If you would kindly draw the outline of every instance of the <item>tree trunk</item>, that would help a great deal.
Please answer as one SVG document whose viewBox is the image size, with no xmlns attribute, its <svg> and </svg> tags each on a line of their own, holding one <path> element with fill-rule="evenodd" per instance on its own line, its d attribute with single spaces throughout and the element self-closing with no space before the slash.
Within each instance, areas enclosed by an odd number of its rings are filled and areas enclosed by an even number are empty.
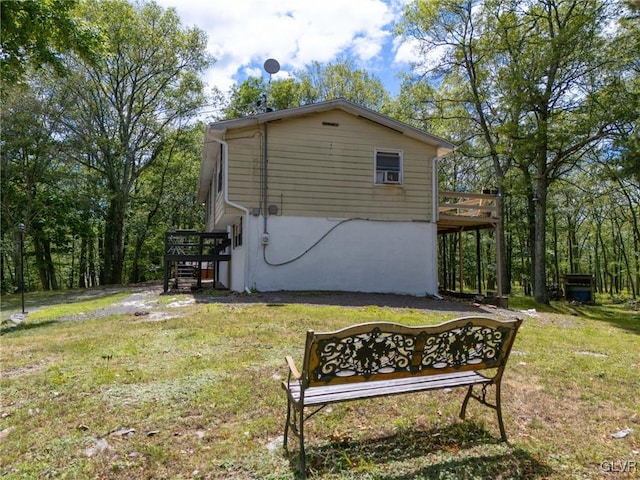
<svg viewBox="0 0 640 480">
<path fill-rule="evenodd" d="M 606 246 L 602 237 L 602 231 L 600 222 L 598 222 L 596 227 L 597 231 L 597 239 L 600 243 L 602 255 L 603 275 L 603 283 L 602 292 L 609 292 L 609 294 L 613 294 L 609 283 L 612 277 L 609 271 L 609 266 Z"/>
<path fill-rule="evenodd" d="M 560 281 L 559 261 L 558 244 L 557 218 L 555 210 L 553 210 L 552 215 L 552 222 L 553 244 L 554 266 L 554 283 L 559 285 Z"/>
<path fill-rule="evenodd" d="M 631 216 L 631 221 L 633 236 L 633 252 L 640 252 L 640 230 L 637 212 L 638 209 L 631 197 L 618 177 L 618 183 L 620 187 L 619 191 L 621 191 L 626 198 L 629 208 L 629 212 Z M 635 277 L 632 277 L 633 293 L 633 298 L 636 299 L 636 292 L 640 294 L 640 254 L 636 254 L 634 257 Z"/>
<path fill-rule="evenodd" d="M 86 288 L 87 258 L 87 238 L 84 234 L 81 238 L 81 243 L 79 259 L 79 269 L 78 288 Z"/>
<path fill-rule="evenodd" d="M 506 237 L 505 248 L 506 254 L 503 258 L 505 272 L 506 274 L 503 288 L 506 295 L 511 294 L 511 288 L 514 262 L 512 260 L 513 256 L 514 244 L 513 234 L 512 230 L 509 230 L 508 234 L 504 231 L 507 229 L 502 229 Z M 508 218 L 503 215 L 504 223 L 508 224 L 513 217 L 512 212 L 512 205 L 511 196 L 509 196 L 509 213 Z M 506 211 L 504 206 L 502 211 Z"/>
<path fill-rule="evenodd" d="M 537 302 L 549 305 L 549 301 L 546 282 L 546 221 L 547 183 L 545 177 L 539 177 L 536 183 L 537 189 L 537 200 L 534 206 L 534 264 L 533 271 L 534 297 Z"/>
<path fill-rule="evenodd" d="M 35 263 L 38 274 L 40 280 L 41 288 L 45 291 L 50 290 L 49 280 L 47 274 L 47 270 L 44 259 L 44 255 L 43 251 L 42 242 L 37 233 L 34 233 L 33 238 L 33 246 Z"/>
<path fill-rule="evenodd" d="M 60 290 L 58 279 L 56 275 L 55 266 L 51 254 L 51 243 L 48 238 L 44 246 L 44 250 L 46 265 L 47 270 L 52 291 L 53 290 Z"/>
<path fill-rule="evenodd" d="M 534 294 L 535 272 L 536 257 L 537 253 L 535 248 L 536 242 L 535 238 L 536 232 L 536 220 L 535 213 L 537 198 L 532 194 L 530 194 L 527 199 L 528 203 L 527 214 L 529 231 L 528 229 L 528 245 L 530 262 L 528 266 L 529 273 L 528 278 L 529 284 L 529 295 Z"/>
<path fill-rule="evenodd" d="M 46 238 L 44 238 L 41 231 L 36 230 L 32 236 L 33 240 L 34 256 L 42 289 L 46 291 L 51 290 L 58 290 L 59 288 L 54 265 L 51 255 L 51 248 L 50 241 Z"/>
<path fill-rule="evenodd" d="M 133 255 L 131 271 L 129 275 L 129 283 L 138 283 L 143 280 L 140 270 L 140 262 L 139 262 L 146 237 L 146 235 L 140 235 L 135 243 Z"/>
<path fill-rule="evenodd" d="M 452 292 L 456 290 L 456 250 L 455 245 L 457 245 L 457 233 L 452 233 L 452 240 L 449 246 L 449 273 L 450 285 L 449 287 Z"/>
<path fill-rule="evenodd" d="M 444 290 L 448 290 L 448 272 L 447 267 L 448 269 L 447 254 L 447 234 L 442 234 L 441 237 L 441 253 L 442 265 L 441 284 Z"/>
<path fill-rule="evenodd" d="M 12 257 L 14 268 L 13 284 L 17 287 L 16 291 L 18 292 L 24 290 L 24 257 L 22 236 L 23 234 L 16 229 L 14 237 L 14 244 L 17 247 L 12 250 Z M 11 270 L 9 270 L 10 276 L 12 275 Z"/>
<path fill-rule="evenodd" d="M 599 245 L 598 236 L 599 225 L 596 221 L 596 235 L 594 245 L 594 259 L 595 265 L 596 293 L 600 293 L 604 291 L 602 276 L 602 271 L 600 259 Z"/>
<path fill-rule="evenodd" d="M 497 293 L 498 296 L 507 295 L 511 294 L 510 267 L 507 260 L 507 256 L 505 228 L 505 213 L 504 190 L 502 186 L 503 180 L 503 175 L 499 175 L 500 186 L 499 187 L 499 192 L 500 198 L 498 202 L 500 210 L 499 212 L 500 218 L 500 228 L 497 228 L 496 235 L 500 236 L 496 240 L 495 245 L 501 250 L 496 252 L 496 259 L 502 259 L 501 265 L 496 265 L 497 268 L 501 268 L 500 277 L 502 281 L 501 287 L 502 291 Z"/>
<path fill-rule="evenodd" d="M 127 195 L 117 191 L 113 196 L 107 210 L 103 250 L 103 283 L 107 285 L 122 283 L 122 277 L 124 262 L 124 228 L 127 200 Z"/>
<path fill-rule="evenodd" d="M 574 219 L 569 215 L 567 217 L 568 235 L 569 262 L 571 273 L 580 273 L 579 264 L 578 246 L 576 230 L 577 230 L 575 219 Z"/>
<path fill-rule="evenodd" d="M 621 246 L 621 254 L 624 261 L 626 268 L 627 275 L 626 276 L 629 283 L 629 289 L 631 290 L 633 298 L 637 297 L 636 296 L 636 291 L 633 279 L 632 271 L 624 243 L 621 232 L 621 227 L 618 220 L 616 218 L 615 222 L 617 227 L 618 235 L 618 240 Z M 622 283 L 622 277 L 621 280 Z"/>
</svg>

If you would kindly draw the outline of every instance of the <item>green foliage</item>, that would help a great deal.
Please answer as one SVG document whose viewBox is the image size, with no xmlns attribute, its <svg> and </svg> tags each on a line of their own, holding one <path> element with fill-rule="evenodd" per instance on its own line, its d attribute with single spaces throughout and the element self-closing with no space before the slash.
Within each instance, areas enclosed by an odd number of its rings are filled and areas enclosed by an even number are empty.
<svg viewBox="0 0 640 480">
<path fill-rule="evenodd" d="M 616 139 L 616 145 L 620 150 L 620 155 L 616 162 L 622 167 L 618 173 L 621 178 L 634 178 L 637 185 L 640 185 L 640 134 L 640 59 L 637 53 L 640 49 L 640 5 L 636 2 L 628 2 L 629 11 L 621 18 L 619 29 L 620 34 L 612 47 L 618 54 L 623 53 L 623 67 L 619 71 L 619 82 L 613 92 L 604 101 L 619 100 L 613 104 L 616 114 L 621 109 L 620 116 L 624 118 L 631 116 L 633 120 L 629 126 L 621 125 Z"/>
<path fill-rule="evenodd" d="M 231 88 L 227 105 L 224 109 L 224 118 L 236 118 L 265 112 L 267 108 L 278 110 L 340 98 L 344 98 L 359 105 L 376 110 L 383 110 L 389 108 L 390 98 L 379 79 L 362 69 L 357 68 L 353 62 L 346 60 L 340 60 L 335 63 L 323 64 L 315 61 L 304 70 L 296 73 L 295 77 L 266 83 L 263 78 L 250 77 L 240 84 Z"/>
<path fill-rule="evenodd" d="M 348 60 L 339 60 L 334 63 L 322 64 L 318 62 L 313 62 L 297 75 L 300 79 L 302 99 L 305 104 L 316 103 L 322 101 L 343 98 L 357 104 L 380 112 L 389 101 L 389 96 L 378 78 L 359 68 L 352 62 Z"/>
<path fill-rule="evenodd" d="M 93 62 L 71 52 L 57 58 L 67 71 L 64 82 L 44 70 L 29 70 L 30 83 L 5 88 L 6 101 L 2 112 L 2 216 L 3 256 L 2 269 L 3 288 L 12 290 L 17 282 L 16 274 L 19 263 L 16 232 L 18 223 L 25 223 L 25 271 L 27 288 L 38 284 L 45 289 L 79 285 L 92 286 L 100 282 L 121 281 L 127 259 L 126 270 L 132 280 L 158 277 L 162 262 L 163 231 L 172 227 L 195 227 L 200 222 L 201 208 L 195 201 L 201 144 L 202 125 L 188 126 L 205 100 L 200 75 L 213 61 L 206 53 L 206 37 L 199 29 L 182 27 L 174 10 L 163 11 L 156 3 L 131 4 L 120 1 L 91 1 L 78 4 L 74 12 L 79 22 L 100 33 L 102 43 Z M 69 13 L 73 2 L 37 2 L 39 8 L 59 8 Z M 17 2 L 3 2 L 3 21 L 15 12 Z M 28 10 L 33 2 L 24 2 L 20 8 Z"/>
<path fill-rule="evenodd" d="M 177 131 L 167 137 L 167 147 L 161 154 L 156 163 L 146 170 L 137 183 L 131 198 L 131 213 L 127 219 L 127 237 L 132 248 L 128 249 L 125 268 L 128 272 L 128 282 L 135 283 L 162 278 L 163 271 L 164 235 L 167 230 L 182 229 L 202 230 L 203 215 L 202 206 L 196 202 L 195 190 L 199 176 L 201 144 L 203 125 L 197 124 L 190 128 Z"/>
<path fill-rule="evenodd" d="M 574 172 L 593 161 L 592 152 L 603 153 L 612 150 L 615 139 L 632 138 L 638 113 L 636 96 L 627 94 L 637 78 L 637 36 L 626 31 L 612 35 L 610 25 L 622 20 L 624 11 L 617 2 L 482 2 L 444 0 L 436 2 L 414 1 L 406 7 L 404 20 L 399 27 L 400 34 L 415 41 L 423 59 L 415 66 L 416 76 L 404 84 L 401 94 L 401 112 L 420 126 L 436 123 L 461 145 L 451 162 L 445 162 L 443 178 L 453 187 L 478 190 L 490 182 L 504 194 L 516 196 L 527 230 L 523 242 L 530 251 L 522 249 L 520 254 L 530 256 L 534 294 L 539 301 L 547 301 L 549 204 L 556 181 L 575 182 Z M 504 229 L 508 233 L 512 227 L 506 213 Z"/>
<path fill-rule="evenodd" d="M 125 220 L 129 212 L 132 194 L 141 176 L 164 155 L 169 145 L 169 136 L 191 120 L 205 101 L 202 82 L 198 76 L 213 62 L 206 52 L 206 35 L 197 28 L 183 28 L 174 10 L 164 10 L 155 3 L 146 3 L 134 6 L 122 1 L 101 0 L 83 3 L 81 11 L 83 17 L 102 28 L 106 40 L 104 56 L 95 64 L 89 64 L 77 58 L 68 60 L 74 73 L 58 90 L 58 99 L 65 107 L 64 121 L 69 142 L 74 144 L 74 159 L 88 169 L 95 171 L 108 192 L 106 199 L 102 274 L 104 283 L 121 283 L 123 274 L 125 242 Z"/>
<path fill-rule="evenodd" d="M 53 263 L 54 254 L 69 248 L 69 234 L 79 220 L 75 208 L 77 188 L 71 180 L 72 167 L 66 160 L 60 135 L 61 129 L 59 113 L 55 102 L 48 96 L 50 92 L 44 84 L 32 89 L 16 86 L 5 90 L 5 105 L 1 112 L 3 147 L 1 159 L 2 165 L 2 234 L 17 232 L 18 224 L 24 224 L 28 242 L 41 288 L 45 289 L 58 288 L 59 282 Z M 25 284 L 32 285 L 28 270 Z M 14 248 L 14 256 L 18 249 L 17 244 Z"/>
<path fill-rule="evenodd" d="M 245 81 L 238 85 L 233 86 L 230 93 L 230 101 L 224 112 L 224 117 L 228 119 L 237 118 L 244 116 L 254 115 L 264 110 L 264 104 L 266 97 L 266 85 L 263 79 L 255 77 L 248 77 Z"/>
<path fill-rule="evenodd" d="M 300 83 L 293 79 L 276 80 L 266 83 L 263 78 L 250 77 L 238 85 L 232 87 L 227 105 L 224 109 L 224 117 L 228 119 L 254 115 L 264 113 L 267 109 L 280 110 L 302 105 L 302 93 Z"/>
<path fill-rule="evenodd" d="M 0 12 L 0 21 L 2 56 L 0 77 L 4 88 L 22 81 L 29 66 L 39 68 L 45 65 L 51 66 L 59 74 L 64 75 L 65 69 L 61 56 L 72 50 L 90 61 L 98 53 L 101 40 L 99 35 L 93 27 L 74 15 L 74 9 L 78 3 L 77 0 L 4 0 Z"/>
</svg>

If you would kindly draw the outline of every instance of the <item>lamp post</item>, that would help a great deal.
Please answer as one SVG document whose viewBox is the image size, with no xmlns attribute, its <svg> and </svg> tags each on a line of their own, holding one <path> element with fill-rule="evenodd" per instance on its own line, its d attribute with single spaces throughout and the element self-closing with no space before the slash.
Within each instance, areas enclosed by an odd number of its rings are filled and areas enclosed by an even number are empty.
<svg viewBox="0 0 640 480">
<path fill-rule="evenodd" d="M 20 273 L 21 295 L 21 300 L 22 314 L 25 314 L 25 293 L 24 270 L 24 233 L 26 228 L 24 223 L 20 223 L 18 226 L 20 231 Z"/>
</svg>

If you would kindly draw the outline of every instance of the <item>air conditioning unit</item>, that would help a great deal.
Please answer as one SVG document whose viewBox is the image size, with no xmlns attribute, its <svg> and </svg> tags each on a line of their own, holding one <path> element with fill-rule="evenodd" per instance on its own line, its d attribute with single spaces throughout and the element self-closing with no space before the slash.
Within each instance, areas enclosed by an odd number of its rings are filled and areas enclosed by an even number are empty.
<svg viewBox="0 0 640 480">
<path fill-rule="evenodd" d="M 382 183 L 387 184 L 399 184 L 400 182 L 400 172 L 396 171 L 385 171 L 384 170 L 383 175 Z"/>
</svg>

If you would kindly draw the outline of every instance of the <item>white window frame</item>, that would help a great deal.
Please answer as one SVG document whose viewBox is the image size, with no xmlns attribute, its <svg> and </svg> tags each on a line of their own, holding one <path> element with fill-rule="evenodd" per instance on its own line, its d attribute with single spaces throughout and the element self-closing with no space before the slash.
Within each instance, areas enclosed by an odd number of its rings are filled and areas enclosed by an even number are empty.
<svg viewBox="0 0 640 480">
<path fill-rule="evenodd" d="M 242 217 L 237 223 L 233 224 L 232 229 L 232 245 L 233 249 L 240 248 L 243 244 L 243 222 Z"/>
<path fill-rule="evenodd" d="M 374 170 L 373 168 L 374 185 L 403 185 L 403 151 L 399 149 L 381 148 L 375 148 L 374 151 Z M 387 171 L 394 171 L 392 170 L 384 170 L 378 168 L 378 154 L 387 154 L 398 155 L 398 182 L 384 182 L 382 179 L 382 172 Z"/>
</svg>

